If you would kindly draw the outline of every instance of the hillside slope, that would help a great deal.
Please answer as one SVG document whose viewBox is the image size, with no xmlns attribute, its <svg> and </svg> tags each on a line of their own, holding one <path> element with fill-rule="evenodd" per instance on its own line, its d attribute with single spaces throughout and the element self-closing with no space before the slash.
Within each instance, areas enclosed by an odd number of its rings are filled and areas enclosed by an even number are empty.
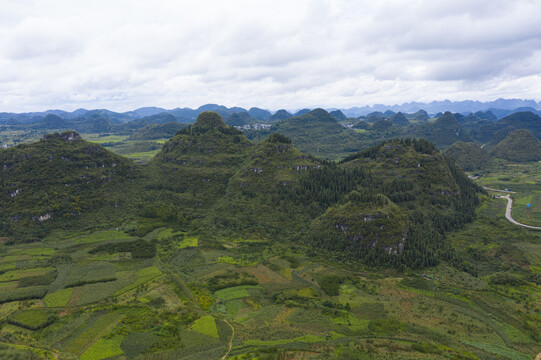
<svg viewBox="0 0 541 360">
<path fill-rule="evenodd" d="M 76 132 L 72 131 L 47 135 L 36 143 L 21 145 L 0 151 L 0 181 L 2 192 L 0 199 L 0 208 L 2 232 L 13 235 L 16 240 L 24 240 L 45 235 L 51 229 L 56 227 L 93 226 L 112 215 L 115 208 L 124 206 L 131 201 L 129 193 L 132 186 L 132 180 L 137 177 L 138 171 L 132 161 L 108 151 L 99 145 L 82 140 Z"/>
<path fill-rule="evenodd" d="M 202 112 L 194 125 L 180 130 L 175 136 L 165 143 L 162 150 L 151 162 L 148 170 L 153 179 L 147 187 L 148 191 L 148 213 L 167 213 L 166 217 L 183 221 L 202 217 L 224 193 L 230 179 L 247 157 L 252 144 L 240 131 L 226 125 L 220 115 L 214 112 Z"/>
<path fill-rule="evenodd" d="M 529 130 L 516 130 L 511 133 L 491 150 L 491 154 L 496 157 L 498 157 L 513 161 L 525 162 L 530 161 L 537 161 L 541 160 L 541 143 Z"/>
<path fill-rule="evenodd" d="M 442 149 L 450 145 L 456 141 L 468 142 L 472 140 L 470 136 L 461 126 L 454 116 L 450 112 L 446 112 L 433 123 L 423 124 L 415 128 L 414 131 L 415 136 L 426 139 L 434 143 L 438 148 Z"/>
<path fill-rule="evenodd" d="M 274 124 L 271 128 L 271 132 L 278 132 L 292 139 L 294 145 L 301 151 L 325 159 L 336 159 L 352 152 L 358 151 L 361 147 L 360 137 L 340 125 L 337 120 L 326 111 L 322 109 L 315 109 L 303 115 L 287 119 Z"/>
<path fill-rule="evenodd" d="M 466 171 L 471 171 L 485 168 L 490 165 L 492 159 L 490 155 L 474 143 L 468 142 L 457 141 L 447 148 L 444 152 L 445 155 L 454 159 L 457 165 Z"/>
<path fill-rule="evenodd" d="M 273 133 L 266 139 L 251 148 L 249 160 L 242 165 L 230 180 L 224 195 L 217 203 L 210 213 L 208 221 L 209 227 L 230 235 L 241 234 L 244 238 L 257 237 L 266 237 L 273 234 L 282 234 L 298 230 L 299 224 L 310 220 L 304 204 L 280 196 L 288 188 L 293 188 L 298 185 L 302 174 L 309 169 L 319 168 L 322 164 L 314 158 L 300 152 L 291 144 L 291 140 L 277 133 Z"/>
</svg>

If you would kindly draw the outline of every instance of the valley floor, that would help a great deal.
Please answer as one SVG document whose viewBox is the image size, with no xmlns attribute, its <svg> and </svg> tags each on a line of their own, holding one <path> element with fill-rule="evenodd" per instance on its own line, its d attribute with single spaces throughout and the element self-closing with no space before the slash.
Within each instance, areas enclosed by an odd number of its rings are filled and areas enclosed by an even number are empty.
<svg viewBox="0 0 541 360">
<path fill-rule="evenodd" d="M 237 241 L 229 239 L 218 244 L 172 228 L 157 228 L 144 235 L 143 240 L 157 245 L 156 256 L 141 254 L 136 258 L 127 252 L 104 251 L 101 245 L 131 242 L 135 237 L 129 234 L 132 223 L 115 230 L 78 234 L 57 232 L 38 244 L 3 246 L 0 267 L 1 307 L 0 354 L 34 354 L 29 358 L 92 359 L 360 359 L 532 359 L 540 352 L 541 288 L 534 278 L 541 272 L 541 233 L 519 228 L 505 220 L 503 201 L 486 198 L 474 223 L 451 235 L 451 241 L 477 266 L 478 274 L 469 274 L 444 264 L 427 270 L 398 273 L 392 270 L 369 270 L 321 256 L 305 247 L 268 241 Z"/>
</svg>

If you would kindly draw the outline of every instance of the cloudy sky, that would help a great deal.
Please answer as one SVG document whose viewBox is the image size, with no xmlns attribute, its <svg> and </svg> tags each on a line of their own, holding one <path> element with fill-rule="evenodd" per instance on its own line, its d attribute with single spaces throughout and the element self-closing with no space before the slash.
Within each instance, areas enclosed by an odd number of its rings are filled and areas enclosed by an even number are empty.
<svg viewBox="0 0 541 360">
<path fill-rule="evenodd" d="M 274 109 L 312 107 L 348 107 L 375 104 L 392 104 L 414 101 L 515 98 L 541 99 L 541 0 L 535 0 L 263 0 L 105 0 L 80 1 L 66 0 L 0 0 L 0 111 L 39 111 L 54 108 L 67 110 L 101 108 L 124 111 L 144 106 L 179 107 L 195 107 L 207 103 Z"/>
</svg>

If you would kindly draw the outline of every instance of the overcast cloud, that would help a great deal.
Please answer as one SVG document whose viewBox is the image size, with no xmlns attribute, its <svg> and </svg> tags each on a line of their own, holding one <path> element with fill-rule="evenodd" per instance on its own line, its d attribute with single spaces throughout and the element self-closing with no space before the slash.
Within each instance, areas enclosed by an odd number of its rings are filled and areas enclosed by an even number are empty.
<svg viewBox="0 0 541 360">
<path fill-rule="evenodd" d="M 171 1 L 109 0 L 78 1 L 68 0 L 0 0 L 0 111 L 39 111 L 49 109 L 105 108 L 124 111 L 144 106 L 179 107 L 195 107 L 207 103 L 216 103 L 228 106 L 257 106 L 271 109 L 313 107 L 351 107 L 378 103 L 391 104 L 416 101 L 512 98 L 527 98 L 541 100 L 541 0 L 407 0 L 385 1 L 325 0 L 227 0 Z"/>
</svg>

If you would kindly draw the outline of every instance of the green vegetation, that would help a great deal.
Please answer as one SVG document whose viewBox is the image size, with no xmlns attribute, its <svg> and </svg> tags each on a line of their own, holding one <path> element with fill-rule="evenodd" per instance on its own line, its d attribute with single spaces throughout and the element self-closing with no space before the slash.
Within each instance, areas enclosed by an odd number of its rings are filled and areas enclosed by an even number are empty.
<svg viewBox="0 0 541 360">
<path fill-rule="evenodd" d="M 489 167 L 492 157 L 489 155 L 474 143 L 458 141 L 445 149 L 444 154 L 454 159 L 457 165 L 465 171 L 473 171 Z"/>
<path fill-rule="evenodd" d="M 81 355 L 80 360 L 99 360 L 123 354 L 123 350 L 121 348 L 121 344 L 123 340 L 123 336 L 117 335 L 110 338 L 101 338 L 96 342 L 87 350 Z"/>
<path fill-rule="evenodd" d="M 237 286 L 224 289 L 216 291 L 214 295 L 219 299 L 223 301 L 235 300 L 236 299 L 246 298 L 251 296 L 247 289 L 260 289 L 260 287 L 256 285 L 249 286 L 243 285 L 245 286 Z"/>
<path fill-rule="evenodd" d="M 0 161 L 3 167 L 0 183 L 7 196 L 0 197 L 0 230 L 4 233 L 13 233 L 18 239 L 34 240 L 43 236 L 56 227 L 64 227 L 89 226 L 101 222 L 107 223 L 111 216 L 118 218 L 110 209 L 127 204 L 125 196 L 129 196 L 129 188 L 136 171 L 132 162 L 109 152 L 102 147 L 85 141 L 75 132 L 48 135 L 38 142 L 5 149 L 0 152 Z"/>
<path fill-rule="evenodd" d="M 361 135 L 348 130 L 338 123 L 336 119 L 323 109 L 316 109 L 303 115 L 291 118 L 278 122 L 272 126 L 271 131 L 279 133 L 291 138 L 295 147 L 303 152 L 311 154 L 319 158 L 330 159 L 337 159 L 356 151 L 360 150 L 363 144 Z"/>
<path fill-rule="evenodd" d="M 48 307 L 65 307 L 67 304 L 73 292 L 73 288 L 65 288 L 67 289 L 63 289 L 56 291 L 57 292 L 47 294 L 44 299 L 45 302 Z"/>
<path fill-rule="evenodd" d="M 164 124 L 150 124 L 134 132 L 130 137 L 131 140 L 151 140 L 168 139 L 172 137 L 180 130 L 188 126 L 188 124 L 185 124 L 173 122 L 169 122 Z"/>
<path fill-rule="evenodd" d="M 137 276 L 135 281 L 119 290 L 115 292 L 115 295 L 119 295 L 126 292 L 133 290 L 142 285 L 162 275 L 160 269 L 154 266 L 150 266 L 137 271 Z"/>
<path fill-rule="evenodd" d="M 28 310 L 24 310 L 16 313 L 9 317 L 8 321 L 13 324 L 19 326 L 32 330 L 37 330 L 46 326 L 53 321 L 50 314 L 45 311 L 41 309 L 32 309 Z"/>
<path fill-rule="evenodd" d="M 475 342 L 467 341 L 463 340 L 463 342 L 474 347 L 488 352 L 495 355 L 502 356 L 508 359 L 515 360 L 532 360 L 532 357 L 509 348 L 501 345 L 483 343 L 479 342 Z"/>
<path fill-rule="evenodd" d="M 513 161 L 523 162 L 532 161 L 537 161 L 541 160 L 541 143 L 529 130 L 516 130 L 508 135 L 508 136 L 496 145 L 491 151 L 491 155 Z"/>
<path fill-rule="evenodd" d="M 1 203 L 20 214 L 46 206 L 52 197 L 80 196 L 81 215 L 66 215 L 60 206 L 47 221 L 29 218 L 26 225 L 3 213 L 0 240 L 0 357 L 74 359 L 221 359 L 232 344 L 227 359 L 259 358 L 354 359 L 534 359 L 541 341 L 541 233 L 515 226 L 504 218 L 505 202 L 477 186 L 430 142 L 420 139 L 387 140 L 363 151 L 346 151 L 339 138 L 355 134 L 319 109 L 279 123 L 275 127 L 300 126 L 289 137 L 274 130 L 254 144 L 238 130 L 225 125 L 217 113 L 204 114 L 194 125 L 179 129 L 148 164 L 141 166 L 124 159 L 114 167 L 95 159 L 118 159 L 98 145 L 84 142 L 73 133 L 55 135 L 38 143 L 8 149 L 7 161 L 18 156 L 17 170 L 1 177 L 4 184 L 19 184 L 46 197 L 29 196 L 38 203 L 17 203 L 24 192 L 9 187 Z M 485 167 L 472 166 L 477 184 L 499 189 L 510 189 L 515 200 L 514 216 L 534 224 L 541 219 L 538 209 L 541 174 L 538 163 L 515 163 L 496 157 Z M 352 138 L 358 148 L 387 136 L 414 134 L 418 123 L 427 119 L 389 113 L 366 118 L 362 125 L 364 132 Z M 320 141 L 327 158 L 344 158 L 338 162 L 323 161 L 297 150 L 303 121 L 313 122 L 315 134 L 327 126 L 338 134 L 331 142 Z M 162 140 L 132 140 L 130 129 L 123 136 L 112 132 L 92 140 L 117 143 L 109 147 L 146 147 L 150 141 L 162 147 Z M 49 178 L 20 173 L 24 167 L 34 172 L 51 165 Z M 460 128 L 477 135 L 471 118 L 459 118 Z M 319 140 L 307 133 L 304 145 L 317 148 Z M 441 142 L 461 136 L 444 133 Z M 72 159 L 55 162 L 56 154 Z M 66 186 L 68 177 L 77 187 Z M 359 120 L 346 119 L 348 126 Z"/>
<path fill-rule="evenodd" d="M 158 337 L 150 332 L 136 332 L 128 335 L 124 338 L 120 346 L 120 347 L 126 356 L 131 359 L 135 358 L 141 354 L 148 350 L 154 345 L 159 342 L 159 337 Z"/>
<path fill-rule="evenodd" d="M 80 244 L 84 244 L 102 242 L 116 240 L 128 239 L 129 235 L 125 234 L 124 232 L 120 231 L 109 230 L 109 231 L 94 232 L 90 234 L 84 235 L 79 236 L 75 238 L 76 242 Z"/>
<path fill-rule="evenodd" d="M 208 316 L 203 316 L 197 320 L 196 320 L 192 326 L 192 330 L 196 331 L 202 334 L 217 338 L 219 337 L 218 333 L 218 329 L 217 329 L 215 320 L 212 316 L 206 315 Z"/>
<path fill-rule="evenodd" d="M 447 112 L 434 122 L 420 125 L 415 130 L 415 136 L 418 137 L 424 138 L 434 143 L 438 148 L 442 149 L 447 147 L 457 141 L 468 142 L 472 141 L 472 139 L 468 133 L 464 130 L 454 116 L 449 112 Z"/>
</svg>

